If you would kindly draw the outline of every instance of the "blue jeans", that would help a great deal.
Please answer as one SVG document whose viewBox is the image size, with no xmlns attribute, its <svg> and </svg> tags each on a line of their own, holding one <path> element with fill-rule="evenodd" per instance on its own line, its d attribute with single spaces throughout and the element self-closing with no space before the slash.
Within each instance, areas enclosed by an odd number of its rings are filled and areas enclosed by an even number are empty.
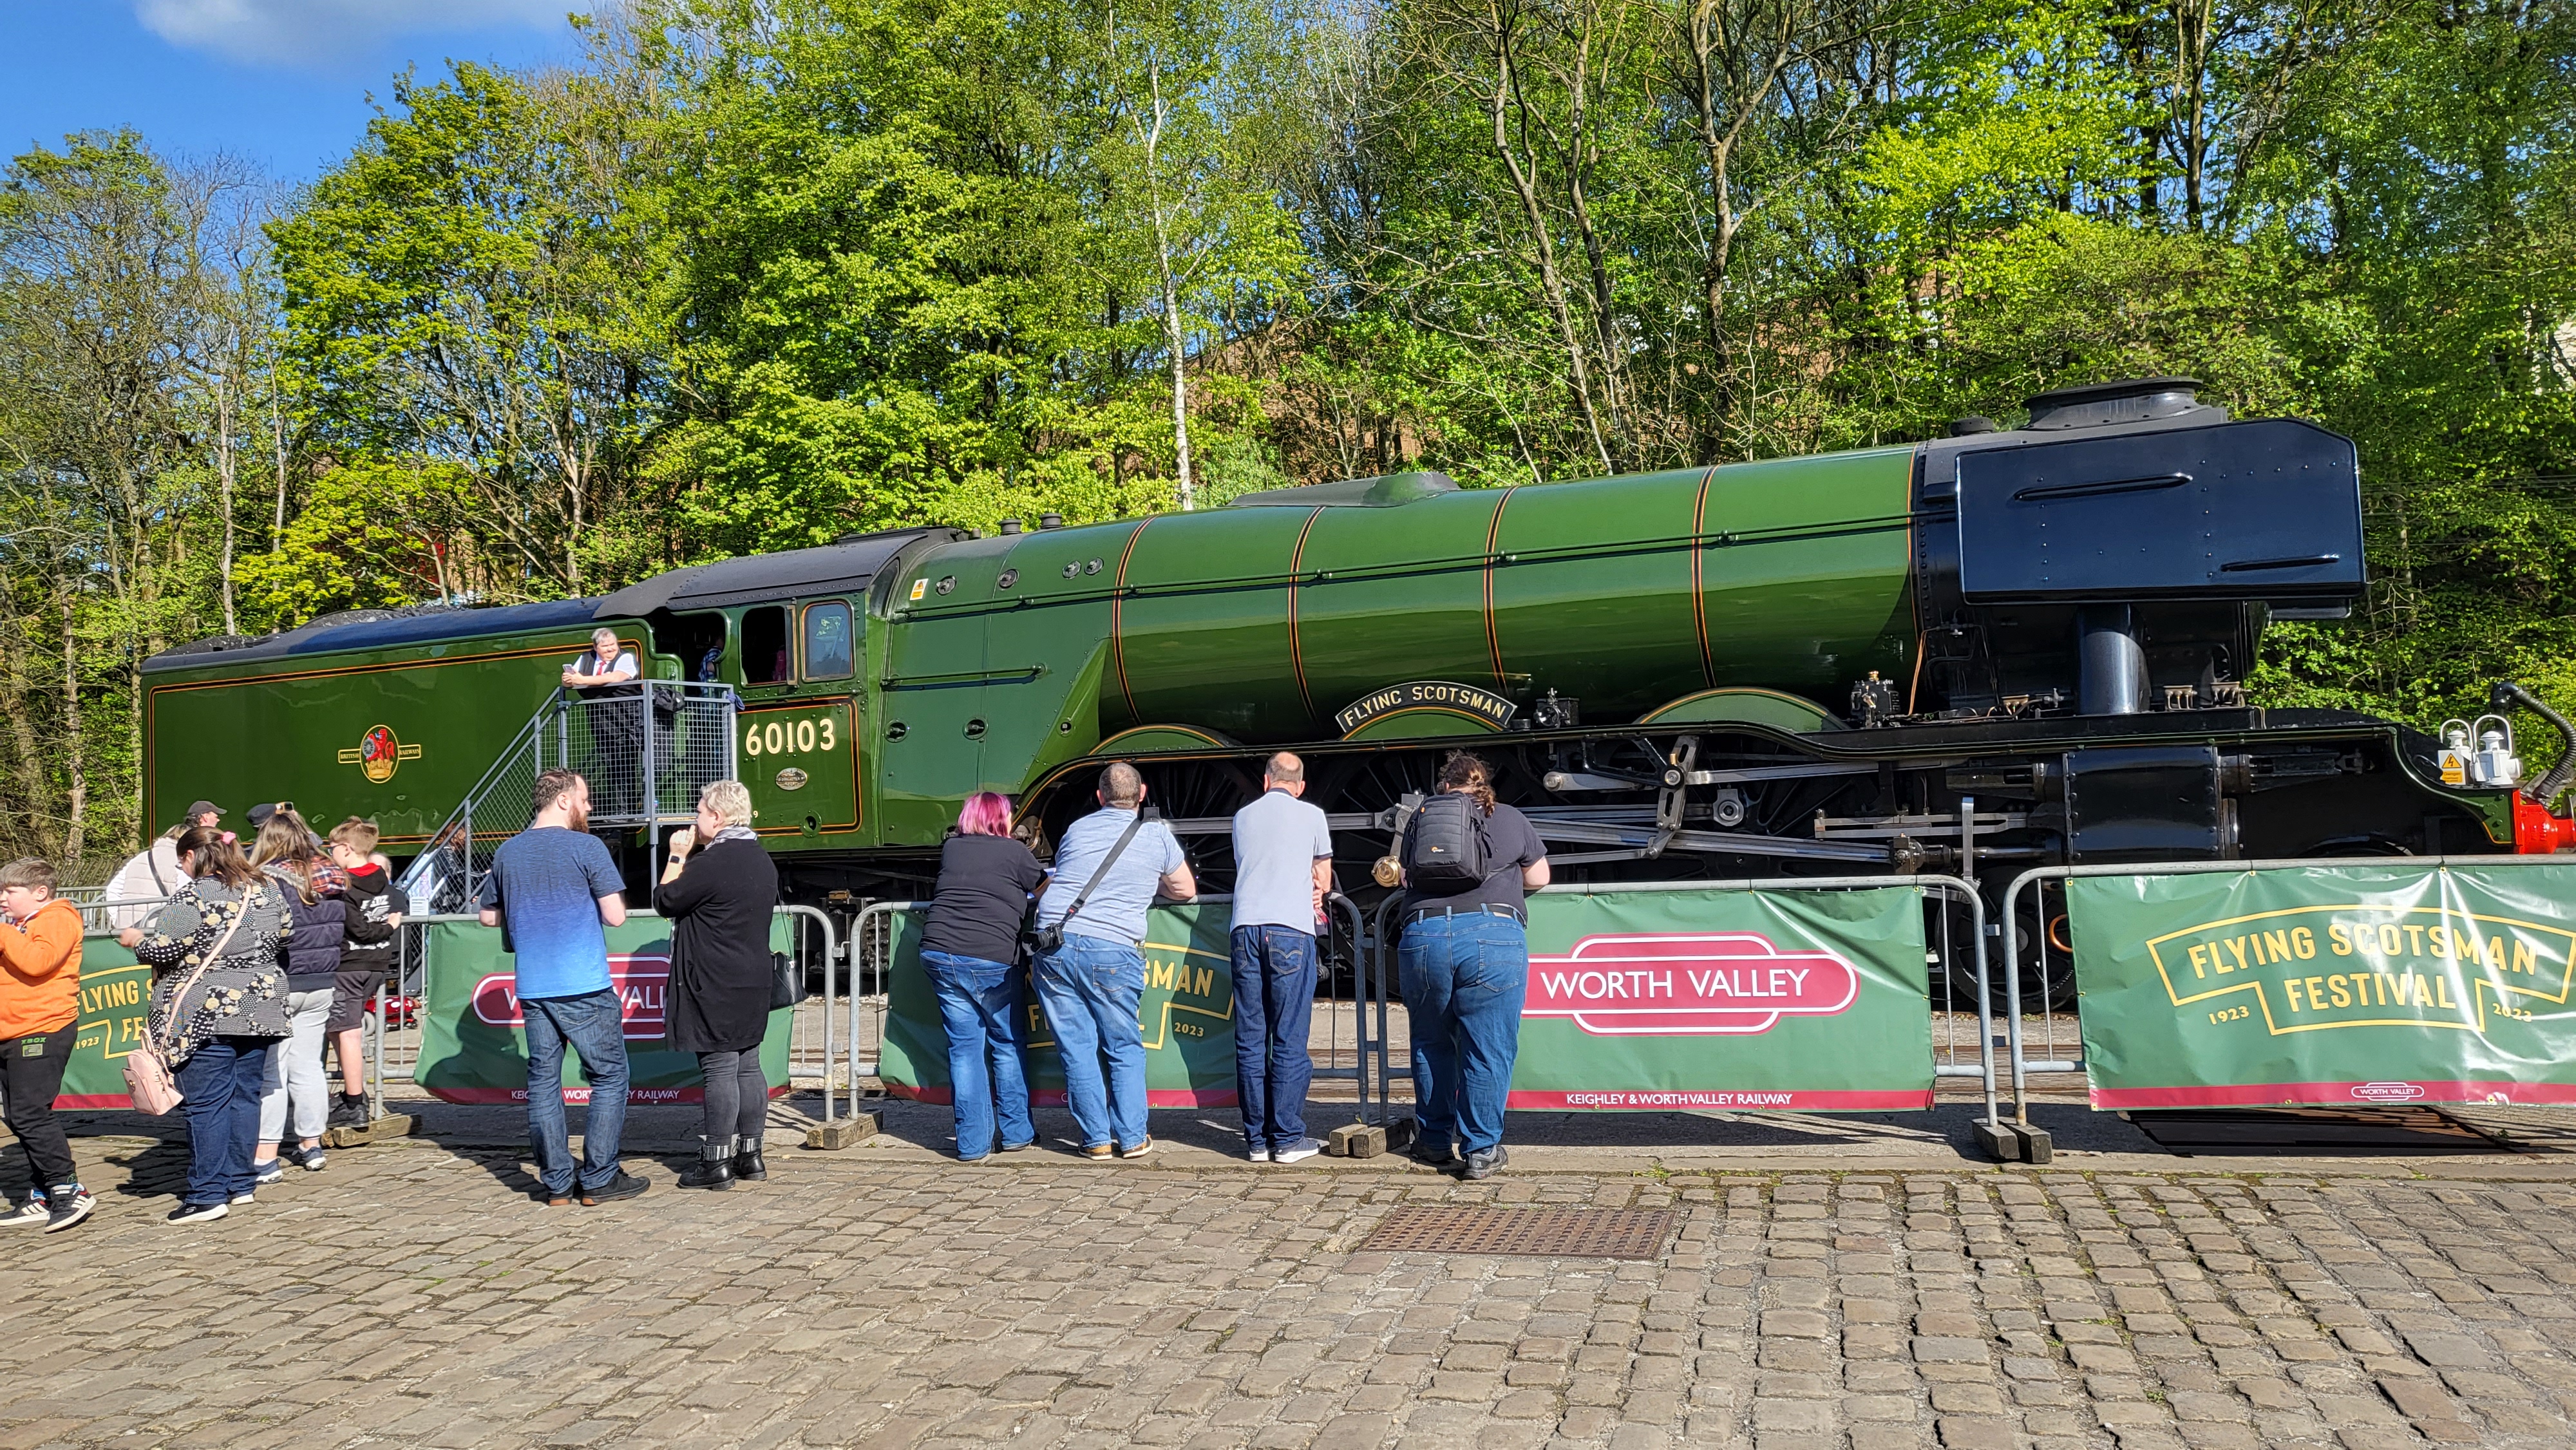
<svg viewBox="0 0 2576 1450">
<path fill-rule="evenodd" d="M 217 1035 L 208 1039 L 178 1067 L 173 1079 L 182 1096 L 189 1132 L 191 1158 L 182 1203 L 196 1207 L 224 1204 L 253 1190 L 255 1177 L 252 1165 L 259 1128 L 259 1113 L 268 1056 L 276 1039 Z"/>
<path fill-rule="evenodd" d="M 1248 1148 L 1256 1152 L 1293 1147 L 1305 1134 L 1303 1110 L 1314 1067 L 1308 1052 L 1308 1029 L 1317 983 L 1317 941 L 1312 933 L 1277 925 L 1237 927 L 1230 933 L 1238 1096 Z"/>
<path fill-rule="evenodd" d="M 1036 1136 L 1020 1054 L 1022 1034 L 1019 1030 L 1020 974 L 1012 965 L 948 953 L 925 951 L 921 959 L 937 996 L 946 1037 L 958 1155 L 962 1161 L 977 1161 L 992 1152 L 998 1118 L 1003 1145 L 1016 1148 L 1032 1142 Z"/>
<path fill-rule="evenodd" d="M 1060 1048 L 1069 1105 L 1087 1148 L 1109 1145 L 1131 1149 L 1147 1139 L 1145 1057 L 1138 1014 L 1143 987 L 1143 959 L 1139 949 L 1124 942 L 1067 934 L 1062 949 L 1038 956 L 1032 980 Z"/>
<path fill-rule="evenodd" d="M 618 1176 L 620 1139 L 627 1108 L 629 1072 L 620 998 L 614 991 L 605 990 L 571 997 L 521 999 L 528 1047 L 528 1112 L 530 1139 L 540 1181 L 551 1194 L 569 1194 L 577 1183 L 588 1190 L 604 1186 Z M 591 1089 L 583 1158 L 575 1173 L 562 1094 L 562 1066 L 567 1042 L 578 1055 Z"/>
<path fill-rule="evenodd" d="M 1399 948 L 1399 974 L 1419 1063 L 1428 1070 L 1428 1093 L 1416 1100 L 1419 1138 L 1436 1146 L 1456 1141 L 1463 1152 L 1487 1152 L 1500 1144 L 1526 989 L 1528 954 L 1525 927 L 1509 918 L 1486 914 L 1423 918 L 1405 927 Z"/>
</svg>

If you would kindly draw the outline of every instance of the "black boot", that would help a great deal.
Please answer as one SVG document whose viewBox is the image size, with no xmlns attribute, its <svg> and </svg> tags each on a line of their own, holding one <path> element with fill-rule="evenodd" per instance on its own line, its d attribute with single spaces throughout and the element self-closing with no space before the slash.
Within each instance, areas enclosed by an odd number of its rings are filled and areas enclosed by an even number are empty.
<svg viewBox="0 0 2576 1450">
<path fill-rule="evenodd" d="M 762 1138 L 756 1134 L 738 1139 L 739 1149 L 732 1158 L 731 1173 L 736 1180 L 755 1182 L 765 1181 L 767 1175 L 762 1156 Z"/>
<path fill-rule="evenodd" d="M 717 1139 L 701 1136 L 700 1162 L 682 1173 L 678 1181 L 682 1188 L 724 1190 L 732 1188 L 735 1176 L 734 1161 L 734 1140 L 730 1138 Z"/>
</svg>

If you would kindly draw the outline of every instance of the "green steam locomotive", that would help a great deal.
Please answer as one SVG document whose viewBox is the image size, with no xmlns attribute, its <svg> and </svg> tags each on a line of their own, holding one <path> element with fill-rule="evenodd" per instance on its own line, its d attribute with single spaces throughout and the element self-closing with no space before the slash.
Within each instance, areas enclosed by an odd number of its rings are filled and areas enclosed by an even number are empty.
<svg viewBox="0 0 2576 1450">
<path fill-rule="evenodd" d="M 614 629 L 651 678 L 730 685 L 736 762 L 793 892 L 810 901 L 917 891 L 964 795 L 999 789 L 1053 833 L 1086 808 L 1101 761 L 1133 759 L 1214 883 L 1227 881 L 1226 817 L 1254 794 L 1267 752 L 1295 747 L 1355 869 L 1384 850 L 1394 808 L 1455 747 L 1481 752 L 1548 841 L 1562 880 L 2015 868 L 2032 863 L 2557 849 L 2567 827 L 2504 765 L 2467 769 L 2476 747 L 2358 714 L 2254 706 L 2243 689 L 2267 620 L 2344 615 L 2364 589 L 2358 470 L 2350 441 L 2296 420 L 2232 420 L 2181 379 L 2151 379 L 2045 393 L 2016 430 L 1964 419 L 1951 436 L 1910 446 L 1477 491 L 1427 472 L 1253 493 L 1218 508 L 1080 527 L 912 528 L 674 571 L 595 600 L 338 615 L 268 638 L 204 640 L 147 662 L 146 808 L 165 821 L 189 800 L 295 799 L 313 816 L 374 815 L 394 852 L 420 848 L 548 697 L 596 627 Z"/>
</svg>

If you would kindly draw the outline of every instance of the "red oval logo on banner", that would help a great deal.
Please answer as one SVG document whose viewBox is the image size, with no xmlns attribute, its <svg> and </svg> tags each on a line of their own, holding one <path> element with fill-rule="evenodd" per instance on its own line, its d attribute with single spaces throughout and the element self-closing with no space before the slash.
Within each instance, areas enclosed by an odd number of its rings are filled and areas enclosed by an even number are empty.
<svg viewBox="0 0 2576 1450">
<path fill-rule="evenodd" d="M 2428 1091 L 2420 1085 L 2407 1082 L 2371 1082 L 2354 1085 L 2350 1091 L 2353 1098 L 2375 1102 L 2405 1102 L 2425 1097 Z"/>
<path fill-rule="evenodd" d="M 1766 1032 L 1784 1016 L 1827 1016 L 1847 1010 L 1858 997 L 1860 974 L 1849 961 L 1827 950 L 1805 948 L 1784 951 L 1756 933 L 1616 935 L 1586 937 L 1565 956 L 1532 956 L 1524 1016 L 1572 1018 L 1586 1033 L 1597 1035 L 1740 1035 Z"/>
<path fill-rule="evenodd" d="M 608 957 L 612 986 L 621 997 L 623 1037 L 629 1041 L 658 1041 L 664 1037 L 670 960 L 666 954 L 612 954 Z M 517 997 L 514 973 L 489 974 L 477 982 L 470 1001 L 476 1019 L 498 1028 L 524 1028 L 525 1016 Z"/>
</svg>

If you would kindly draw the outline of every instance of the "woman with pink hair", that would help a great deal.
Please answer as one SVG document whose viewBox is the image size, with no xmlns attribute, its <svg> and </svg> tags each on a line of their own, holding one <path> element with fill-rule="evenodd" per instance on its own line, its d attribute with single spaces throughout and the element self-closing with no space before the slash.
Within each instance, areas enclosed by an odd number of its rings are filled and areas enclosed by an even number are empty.
<svg viewBox="0 0 2576 1450">
<path fill-rule="evenodd" d="M 920 956 L 938 999 L 946 1034 L 958 1157 L 965 1162 L 980 1161 L 996 1148 L 1010 1152 L 1028 1147 L 1036 1137 L 1021 1060 L 1020 1010 L 1026 974 L 1017 964 L 1019 942 L 1032 894 L 1046 874 L 1028 847 L 1013 837 L 1009 798 L 985 791 L 966 800 L 955 832 L 945 842 Z"/>
</svg>

